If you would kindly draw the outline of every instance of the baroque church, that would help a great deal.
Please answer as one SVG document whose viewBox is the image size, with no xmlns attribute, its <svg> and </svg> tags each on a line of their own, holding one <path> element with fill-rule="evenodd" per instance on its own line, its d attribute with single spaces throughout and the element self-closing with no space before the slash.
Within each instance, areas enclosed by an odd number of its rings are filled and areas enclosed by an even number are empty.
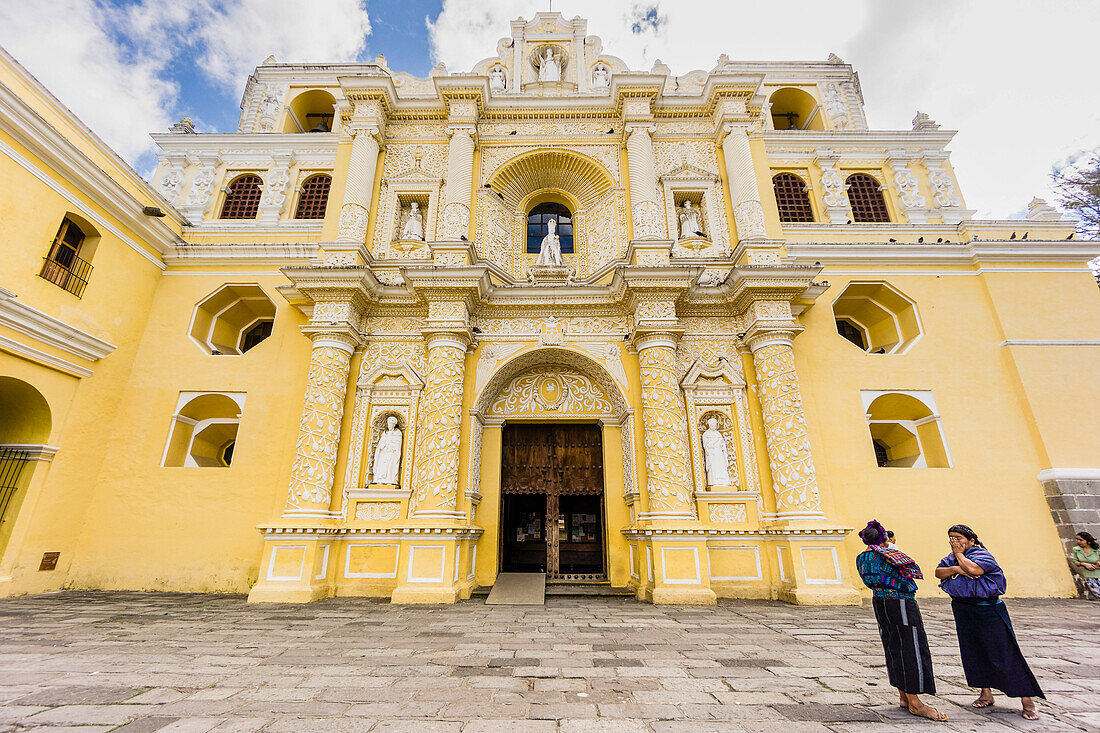
<svg viewBox="0 0 1100 733">
<path fill-rule="evenodd" d="M 857 73 L 835 55 L 822 62 L 733 61 L 724 54 L 710 70 L 635 69 L 605 50 L 584 19 L 541 13 L 511 22 L 511 34 L 469 72 L 434 68 L 426 79 L 374 63 L 296 64 L 267 59 L 248 80 L 236 133 L 197 133 L 188 119 L 153 137 L 161 151 L 149 185 L 6 53 L 0 63 L 0 471 L 0 595 L 87 588 L 247 593 L 251 602 L 306 602 L 335 595 L 384 597 L 396 603 L 452 603 L 493 586 L 499 573 L 539 573 L 548 584 L 613 589 L 653 603 L 708 604 L 719 598 L 763 598 L 815 604 L 860 603 L 855 530 L 874 517 L 896 532 L 901 546 L 928 568 L 947 552 L 946 527 L 971 524 L 999 556 L 1015 595 L 1064 596 L 1074 593 L 1063 545 L 1100 516 L 1095 375 L 1100 354 L 1100 295 L 1086 265 L 1100 246 L 1072 239 L 1074 224 L 1037 198 L 1022 220 L 980 220 L 964 202 L 948 148 L 954 134 L 919 112 L 908 130 L 870 129 Z"/>
</svg>

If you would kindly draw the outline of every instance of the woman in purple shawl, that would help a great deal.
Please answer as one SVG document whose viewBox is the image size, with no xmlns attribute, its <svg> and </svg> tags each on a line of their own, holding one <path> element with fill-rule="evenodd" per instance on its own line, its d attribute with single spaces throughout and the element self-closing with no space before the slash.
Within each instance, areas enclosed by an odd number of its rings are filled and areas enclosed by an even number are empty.
<svg viewBox="0 0 1100 733">
<path fill-rule="evenodd" d="M 914 715 L 937 721 L 947 721 L 947 715 L 920 701 L 919 694 L 935 694 L 935 684 L 929 647 L 920 611 L 914 596 L 917 587 L 915 580 L 923 578 L 920 568 L 911 558 L 898 550 L 888 549 L 888 532 L 873 519 L 858 535 L 869 548 L 856 557 L 857 569 L 864 583 L 873 593 L 872 603 L 884 650 L 889 681 L 900 693 L 900 705 Z"/>
<path fill-rule="evenodd" d="M 941 580 L 940 587 L 952 597 L 952 607 L 966 680 L 969 686 L 981 688 L 980 696 L 971 704 L 975 709 L 993 706 L 992 688 L 996 688 L 1009 697 L 1020 697 L 1022 702 L 1022 716 L 1029 720 L 1039 719 L 1033 697 L 1045 698 L 1018 645 L 1006 607 L 1000 599 L 1006 589 L 1006 580 L 1000 567 L 972 529 L 964 525 L 956 525 L 947 530 L 952 553 L 941 560 L 935 574 Z"/>
</svg>

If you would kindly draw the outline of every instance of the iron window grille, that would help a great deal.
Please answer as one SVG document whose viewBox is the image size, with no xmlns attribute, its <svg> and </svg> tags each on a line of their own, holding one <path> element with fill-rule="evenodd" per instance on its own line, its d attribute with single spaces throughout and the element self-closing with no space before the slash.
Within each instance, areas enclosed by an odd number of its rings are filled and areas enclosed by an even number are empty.
<svg viewBox="0 0 1100 733">
<path fill-rule="evenodd" d="M 325 175 L 315 175 L 305 180 L 302 184 L 294 219 L 323 219 L 325 216 L 332 177 Z"/>
<path fill-rule="evenodd" d="M 814 217 L 812 207 L 806 189 L 805 183 L 796 175 L 788 173 L 782 173 L 773 177 L 773 187 L 779 215 L 780 222 L 814 222 Z"/>
<path fill-rule="evenodd" d="M 257 215 L 262 193 L 262 181 L 258 175 L 243 175 L 230 182 L 220 216 L 221 219 L 254 219 Z"/>
<path fill-rule="evenodd" d="M 846 186 L 854 222 L 879 223 L 886 223 L 890 221 L 889 212 L 879 182 L 870 175 L 859 173 L 850 175 L 847 179 Z"/>
</svg>

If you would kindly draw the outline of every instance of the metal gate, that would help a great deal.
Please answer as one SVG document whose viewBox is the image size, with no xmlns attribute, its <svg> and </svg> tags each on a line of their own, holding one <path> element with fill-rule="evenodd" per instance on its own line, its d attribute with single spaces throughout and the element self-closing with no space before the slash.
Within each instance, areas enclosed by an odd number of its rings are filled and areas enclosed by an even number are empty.
<svg viewBox="0 0 1100 733">
<path fill-rule="evenodd" d="M 19 486 L 19 482 L 23 472 L 29 460 L 29 451 L 19 449 L 0 447 L 0 524 L 8 521 L 7 510 Z"/>
</svg>

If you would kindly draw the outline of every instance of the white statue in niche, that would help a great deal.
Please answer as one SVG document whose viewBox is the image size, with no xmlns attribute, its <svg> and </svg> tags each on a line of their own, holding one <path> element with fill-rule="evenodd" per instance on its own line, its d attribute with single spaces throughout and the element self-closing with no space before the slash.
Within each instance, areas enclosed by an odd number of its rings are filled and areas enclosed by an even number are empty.
<svg viewBox="0 0 1100 733">
<path fill-rule="evenodd" d="M 685 200 L 681 209 L 678 215 L 680 230 L 680 239 L 684 238 L 704 236 L 703 228 L 700 213 L 700 209 L 693 208 L 691 200 Z"/>
<path fill-rule="evenodd" d="M 380 435 L 375 448 L 373 463 L 373 484 L 397 484 L 398 480 L 401 460 L 402 432 L 398 427 L 398 418 L 392 415 L 387 418 L 387 429 Z"/>
<path fill-rule="evenodd" d="M 708 486 L 730 486 L 732 482 L 729 471 L 729 462 L 725 438 L 718 428 L 718 420 L 712 417 L 707 420 L 708 429 L 703 432 L 702 439 L 705 461 L 705 468 Z"/>
<path fill-rule="evenodd" d="M 561 56 L 556 53 L 553 48 L 547 47 L 538 62 L 540 82 L 559 82 L 561 79 L 561 64 L 562 60 Z"/>
<path fill-rule="evenodd" d="M 548 228 L 548 233 L 543 239 L 540 246 L 540 250 L 536 265 L 541 266 L 562 266 L 563 264 L 561 253 L 560 241 L 556 231 L 557 222 L 556 218 L 549 218 L 547 222 Z"/>
<path fill-rule="evenodd" d="M 408 240 L 415 240 L 424 241 L 423 217 L 419 210 L 418 203 L 414 200 L 410 205 L 406 221 L 401 232 L 401 239 Z"/>
<path fill-rule="evenodd" d="M 592 85 L 594 89 L 607 89 L 610 85 L 610 75 L 608 67 L 601 61 L 594 67 L 592 77 Z"/>
<path fill-rule="evenodd" d="M 504 92 L 507 87 L 506 73 L 503 67 L 499 66 L 494 66 L 489 72 L 489 82 L 490 90 L 494 92 Z"/>
</svg>

